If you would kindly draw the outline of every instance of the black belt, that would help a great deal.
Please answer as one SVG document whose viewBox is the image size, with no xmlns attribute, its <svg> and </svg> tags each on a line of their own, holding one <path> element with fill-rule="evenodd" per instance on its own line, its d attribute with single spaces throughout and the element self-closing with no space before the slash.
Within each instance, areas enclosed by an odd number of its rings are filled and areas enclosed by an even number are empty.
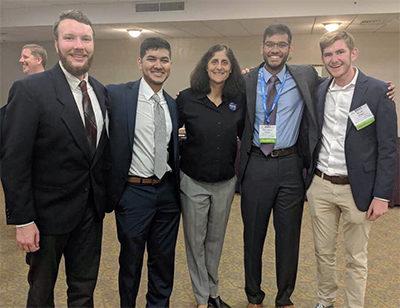
<svg viewBox="0 0 400 308">
<path fill-rule="evenodd" d="M 350 184 L 348 176 L 330 176 L 324 173 L 317 169 L 315 170 L 315 174 L 325 180 L 327 180 L 334 184 L 339 185 L 343 185 Z"/>
<path fill-rule="evenodd" d="M 282 157 L 287 156 L 293 154 L 297 152 L 296 146 L 291 146 L 291 147 L 280 149 L 273 150 L 267 157 L 275 158 L 278 157 Z M 256 153 L 256 154 L 265 156 L 265 155 L 261 150 L 259 147 L 253 145 L 252 147 L 251 145 L 251 153 Z"/>
</svg>

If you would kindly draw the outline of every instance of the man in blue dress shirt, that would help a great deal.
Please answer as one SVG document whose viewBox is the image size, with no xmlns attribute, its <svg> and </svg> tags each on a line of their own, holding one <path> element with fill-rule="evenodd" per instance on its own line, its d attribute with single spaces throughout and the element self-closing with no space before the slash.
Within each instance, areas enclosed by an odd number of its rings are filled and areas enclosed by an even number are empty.
<svg viewBox="0 0 400 308">
<path fill-rule="evenodd" d="M 286 25 L 271 25 L 265 29 L 262 44 L 264 62 L 246 75 L 247 113 L 241 146 L 240 167 L 240 177 L 242 192 L 241 206 L 244 230 L 245 291 L 249 302 L 248 307 L 261 307 L 265 294 L 261 289 L 262 255 L 270 214 L 273 213 L 275 233 L 276 267 L 278 293 L 275 300 L 276 307 L 286 307 L 293 306 L 290 297 L 294 289 L 298 262 L 300 231 L 305 189 L 302 170 L 310 165 L 310 154 L 318 139 L 315 107 L 312 100 L 312 95 L 319 76 L 311 66 L 286 65 L 291 47 L 291 32 Z"/>
</svg>

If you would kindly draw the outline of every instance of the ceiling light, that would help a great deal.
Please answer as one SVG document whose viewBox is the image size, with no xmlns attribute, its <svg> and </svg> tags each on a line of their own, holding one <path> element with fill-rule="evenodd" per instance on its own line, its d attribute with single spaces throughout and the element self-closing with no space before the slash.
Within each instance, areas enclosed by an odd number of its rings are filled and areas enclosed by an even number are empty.
<svg viewBox="0 0 400 308">
<path fill-rule="evenodd" d="M 138 29 L 127 29 L 128 34 L 132 37 L 135 38 L 139 37 L 141 33 L 142 30 Z"/>
<path fill-rule="evenodd" d="M 323 23 L 324 28 L 329 32 L 335 31 L 336 30 L 340 27 L 341 23 Z"/>
</svg>

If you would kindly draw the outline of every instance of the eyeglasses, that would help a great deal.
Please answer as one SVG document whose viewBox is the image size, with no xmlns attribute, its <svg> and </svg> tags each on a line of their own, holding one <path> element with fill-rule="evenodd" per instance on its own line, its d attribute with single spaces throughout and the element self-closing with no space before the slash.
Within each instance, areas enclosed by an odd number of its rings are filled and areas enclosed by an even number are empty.
<svg viewBox="0 0 400 308">
<path fill-rule="evenodd" d="M 266 41 L 268 42 L 264 42 L 264 46 L 269 49 L 274 49 L 272 48 L 277 47 L 279 49 L 283 50 L 289 47 L 289 43 L 285 42 L 277 42 L 277 43 L 270 41 Z"/>
</svg>

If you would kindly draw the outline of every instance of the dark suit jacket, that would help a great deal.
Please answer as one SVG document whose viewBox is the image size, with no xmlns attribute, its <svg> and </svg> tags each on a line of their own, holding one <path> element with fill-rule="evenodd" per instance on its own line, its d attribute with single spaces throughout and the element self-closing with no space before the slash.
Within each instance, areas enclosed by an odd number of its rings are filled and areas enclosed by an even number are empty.
<svg viewBox="0 0 400 308">
<path fill-rule="evenodd" d="M 108 109 L 109 115 L 109 126 L 110 142 L 112 170 L 109 185 L 109 190 L 111 206 L 115 207 L 118 203 L 126 186 L 127 180 L 132 158 L 136 116 L 140 80 L 117 85 L 108 85 L 107 88 L 109 96 L 109 105 Z M 168 147 L 169 155 L 169 164 L 175 174 L 177 182 L 179 178 L 178 155 L 178 131 L 177 110 L 175 102 L 164 90 L 164 94 L 169 110 L 172 123 L 172 130 L 170 142 Z"/>
<path fill-rule="evenodd" d="M 34 220 L 42 234 L 62 234 L 71 231 L 80 221 L 86 209 L 90 197 L 99 218 L 103 219 L 106 204 L 105 185 L 105 174 L 108 168 L 103 154 L 109 142 L 104 128 L 95 154 L 91 155 L 86 135 L 84 125 L 64 74 L 58 64 L 50 70 L 36 74 L 15 82 L 11 88 L 2 127 L 3 145 L 1 150 L 2 168 L 2 180 L 6 202 L 6 215 L 8 224 L 23 224 Z M 97 81 L 89 76 L 89 81 L 96 94 L 104 115 L 106 95 L 105 88 Z"/>
<path fill-rule="evenodd" d="M 353 197 L 358 209 L 362 211 L 367 211 L 373 197 L 378 197 L 391 200 L 395 177 L 396 159 L 397 121 L 396 116 L 395 105 L 386 97 L 387 86 L 384 82 L 367 76 L 360 71 L 359 72 L 350 108 L 350 112 L 366 103 L 375 117 L 374 123 L 358 131 L 349 118 L 348 120 L 345 143 L 345 153 L 349 179 Z M 319 132 L 322 132 L 324 117 L 324 111 L 326 94 L 332 79 L 327 79 L 319 85 L 317 92 L 317 107 L 319 128 Z M 321 146 L 320 142 L 315 150 L 313 169 L 310 173 L 312 178 Z"/>
<path fill-rule="evenodd" d="M 287 69 L 293 77 L 302 96 L 305 106 L 298 139 L 297 145 L 300 156 L 303 158 L 304 168 L 309 169 L 311 162 L 311 157 L 318 140 L 317 122 L 315 106 L 313 102 L 313 96 L 316 85 L 319 81 L 318 75 L 312 66 L 294 65 L 287 65 Z M 253 139 L 253 135 L 255 116 L 257 88 L 258 69 L 264 65 L 264 62 L 244 76 L 246 84 L 247 106 L 247 114 L 246 114 L 244 130 L 241 141 L 240 159 L 239 180 L 242 181 L 250 155 L 250 152 Z"/>
</svg>

